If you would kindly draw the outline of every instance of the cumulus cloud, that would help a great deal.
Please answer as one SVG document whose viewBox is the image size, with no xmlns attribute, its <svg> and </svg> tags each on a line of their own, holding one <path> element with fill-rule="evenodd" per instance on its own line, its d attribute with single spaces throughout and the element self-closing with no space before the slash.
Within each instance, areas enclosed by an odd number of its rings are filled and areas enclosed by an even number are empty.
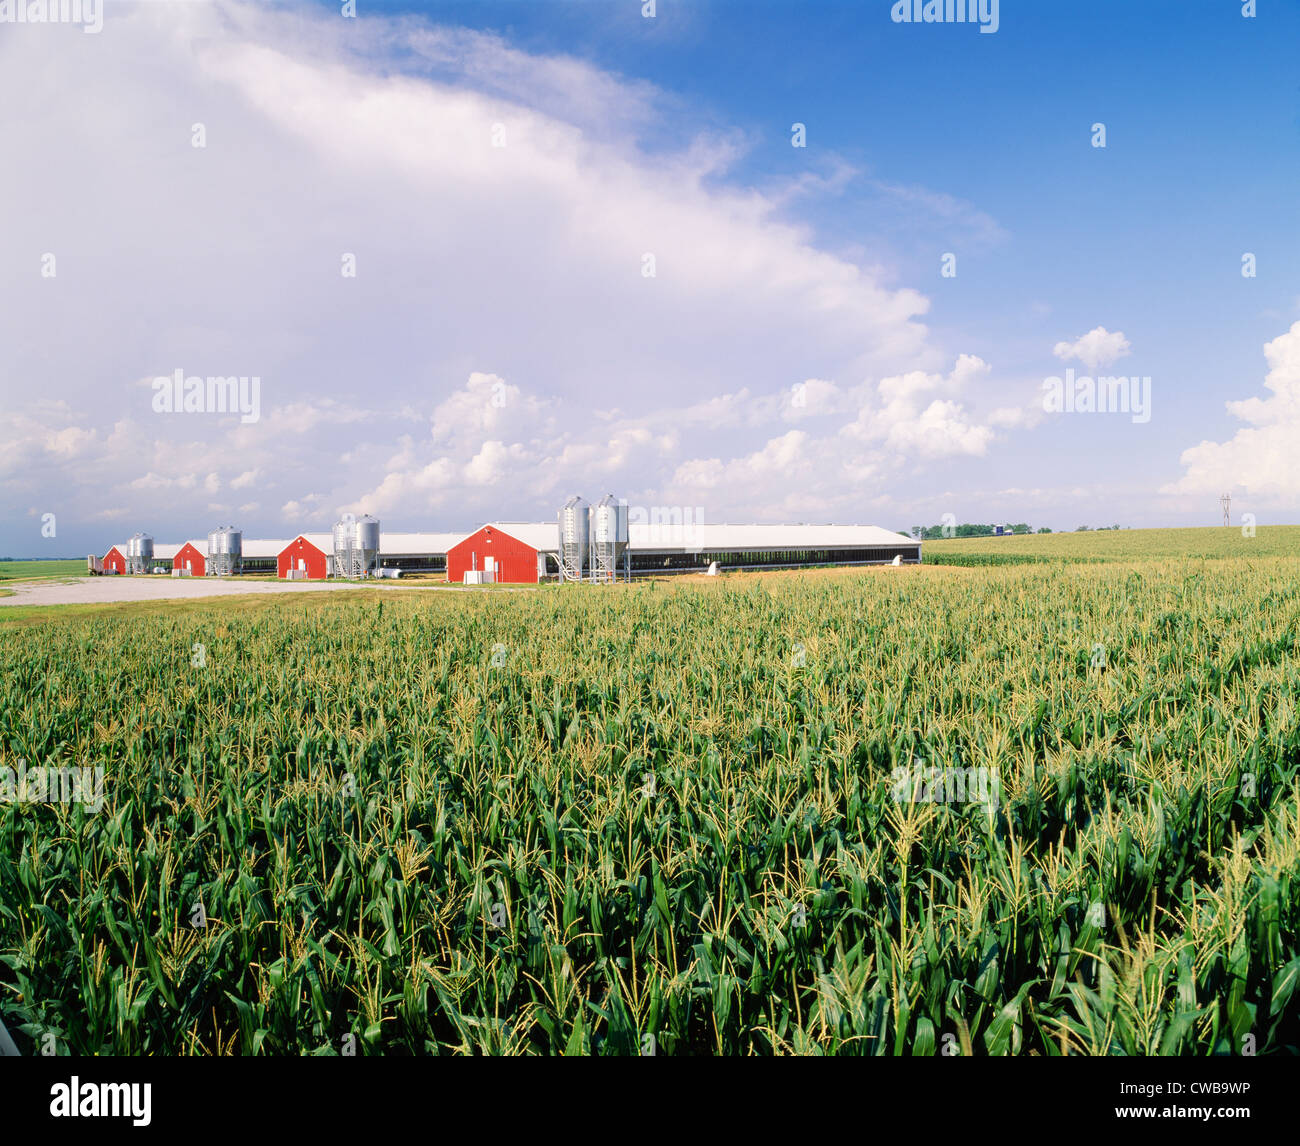
<svg viewBox="0 0 1300 1146">
<path fill-rule="evenodd" d="M 1293 505 L 1300 496 L 1300 363 L 1300 320 L 1264 346 L 1264 355 L 1270 368 L 1263 382 L 1272 397 L 1256 397 L 1224 403 L 1229 414 L 1249 424 L 1224 442 L 1204 441 L 1183 451 L 1179 460 L 1186 471 L 1180 479 L 1163 487 L 1162 492 L 1174 494 L 1216 495 L 1225 491 L 1240 491 L 1260 496 L 1265 503 Z"/>
<path fill-rule="evenodd" d="M 310 524 L 313 520 L 319 525 L 323 520 L 321 506 L 323 495 L 316 493 L 311 493 L 300 498 L 287 501 L 281 508 L 280 514 L 284 520 L 294 524 L 305 521 Z"/>
<path fill-rule="evenodd" d="M 432 418 L 431 436 L 435 442 L 469 439 L 481 439 L 486 435 L 498 435 L 513 430 L 518 431 L 547 432 L 554 426 L 547 414 L 550 402 L 527 393 L 495 374 L 475 371 L 471 373 L 463 388 L 454 392 L 435 407 Z"/>
<path fill-rule="evenodd" d="M 1109 365 L 1130 353 L 1130 343 L 1122 332 L 1108 332 L 1104 326 L 1098 326 L 1072 342 L 1060 341 L 1054 345 L 1053 354 L 1062 361 L 1079 360 L 1091 369 Z"/>
<path fill-rule="evenodd" d="M 993 428 L 975 419 L 957 399 L 975 380 L 989 373 L 990 366 L 977 356 L 961 355 L 948 375 L 914 371 L 882 378 L 875 388 L 879 402 L 863 405 L 855 420 L 844 427 L 842 435 L 863 442 L 880 443 L 900 456 L 900 461 L 907 457 L 938 458 L 956 455 L 983 455 L 994 436 Z"/>
<path fill-rule="evenodd" d="M 553 502 L 569 492 L 614 487 L 635 502 L 700 505 L 704 501 L 715 511 L 771 520 L 794 513 L 824 519 L 828 513 L 860 513 L 868 497 L 878 498 L 880 483 L 936 460 L 983 456 L 1000 426 L 1031 425 L 1029 413 L 1001 406 L 981 415 L 967 405 L 989 381 L 991 366 L 976 355 L 959 355 L 949 373 L 912 371 L 850 386 L 813 377 L 779 391 L 755 394 L 747 387 L 678 408 L 664 407 L 641 414 L 605 410 L 595 422 L 567 416 L 562 407 L 540 404 L 514 423 L 512 437 L 481 437 L 486 427 L 502 430 L 488 396 L 510 394 L 512 404 L 524 406 L 517 389 L 506 378 L 477 372 L 434 411 L 429 438 L 407 435 L 387 461 L 383 481 L 347 508 L 382 515 L 416 506 L 445 512 L 451 506 L 482 505 L 484 517 L 500 504 L 501 490 L 527 489 Z M 725 451 L 698 449 L 726 430 L 729 443 L 753 441 L 752 447 Z M 639 475 L 635 488 L 623 485 L 629 473 Z M 476 501 L 485 489 L 496 499 Z M 774 432 L 794 421 L 800 428 Z M 454 424 L 458 432 L 438 432 Z"/>
<path fill-rule="evenodd" d="M 669 481 L 673 487 L 698 491 L 708 491 L 720 485 L 734 488 L 739 484 L 757 482 L 766 484 L 774 477 L 784 483 L 810 464 L 806 449 L 809 439 L 804 431 L 792 430 L 783 435 L 769 440 L 760 450 L 725 462 L 721 458 L 698 459 L 681 464 Z"/>
<path fill-rule="evenodd" d="M 239 511 L 245 534 L 317 525 L 344 509 L 391 515 L 408 528 L 462 528 L 484 518 L 545 512 L 558 495 L 594 482 L 644 497 L 720 471 L 742 482 L 732 494 L 746 515 L 772 517 L 824 496 L 828 480 L 851 508 L 878 494 L 883 458 L 979 457 L 995 431 L 975 395 L 987 366 L 964 355 L 948 375 L 923 323 L 930 301 L 870 261 L 823 250 L 784 196 L 732 178 L 747 141 L 657 88 L 566 56 L 528 52 L 498 36 L 434 25 L 419 16 L 345 21 L 312 7 L 225 3 L 123 6 L 108 37 L 0 37 L 0 69 L 15 90 L 61 90 L 70 96 L 3 112 L 7 162 L 15 171 L 73 171 L 75 179 L 0 181 L 0 211 L 54 249 L 80 252 L 79 272 L 42 283 L 42 302 L 14 275 L 0 282 L 0 304 L 26 335 L 0 346 L 0 371 L 56 398 L 12 407 L 0 431 L 0 471 L 23 504 L 42 496 L 93 522 L 112 512 L 158 536 L 194 534 Z M 199 375 L 258 375 L 264 411 L 259 422 L 151 412 L 150 381 L 181 365 Z M 972 206 L 910 186 L 877 183 L 876 194 L 991 236 L 992 222 Z M 0 233 L 0 261 L 19 267 L 30 254 L 13 229 Z M 177 127 L 178 106 L 207 121 L 206 149 Z M 67 314 L 81 315 L 81 338 L 64 338 Z M 355 277 L 339 273 L 344 255 L 355 256 Z"/>
</svg>

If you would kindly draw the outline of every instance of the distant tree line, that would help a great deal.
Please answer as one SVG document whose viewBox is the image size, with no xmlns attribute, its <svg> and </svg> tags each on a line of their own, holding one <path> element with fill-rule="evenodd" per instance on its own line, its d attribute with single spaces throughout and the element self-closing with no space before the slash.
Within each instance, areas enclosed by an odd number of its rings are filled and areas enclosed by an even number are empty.
<svg viewBox="0 0 1300 1146">
<path fill-rule="evenodd" d="M 910 532 L 913 537 L 923 540 L 931 540 L 940 539 L 946 536 L 954 536 L 959 538 L 996 536 L 1000 528 L 1004 533 L 1027 534 L 1034 532 L 1028 523 L 1021 523 L 1002 525 L 965 523 L 952 527 L 952 533 L 945 533 L 945 526 L 939 525 L 928 527 L 917 525 L 911 527 Z M 1042 526 L 1037 533 L 1052 533 L 1051 529 Z"/>
<path fill-rule="evenodd" d="M 945 525 L 936 525 L 928 527 L 914 524 L 909 530 L 898 531 L 921 540 L 935 540 L 950 536 L 961 538 L 997 536 L 1000 528 L 1003 535 L 1014 534 L 1018 535 L 1034 533 L 1049 534 L 1054 531 L 1048 527 L 1041 527 L 1035 530 L 1028 524 L 1023 522 L 1003 525 L 964 523 L 951 527 L 952 533 L 945 533 Z M 1118 523 L 1110 526 L 1095 527 L 1099 530 L 1120 530 Z M 1093 527 L 1087 525 L 1077 527 L 1076 532 L 1092 531 Z"/>
</svg>

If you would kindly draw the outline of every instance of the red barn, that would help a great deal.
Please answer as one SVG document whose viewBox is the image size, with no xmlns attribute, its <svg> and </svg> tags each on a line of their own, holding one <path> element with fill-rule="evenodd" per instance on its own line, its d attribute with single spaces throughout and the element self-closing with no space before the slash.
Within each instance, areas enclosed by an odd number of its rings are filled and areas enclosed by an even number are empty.
<svg viewBox="0 0 1300 1146">
<path fill-rule="evenodd" d="M 277 558 L 278 578 L 286 579 L 291 570 L 303 573 L 306 579 L 326 579 L 329 572 L 329 556 L 327 550 L 332 550 L 332 538 L 330 534 L 298 535 L 280 551 Z"/>
<path fill-rule="evenodd" d="M 536 583 L 547 570 L 547 556 L 556 553 L 558 546 L 558 526 L 554 523 L 493 523 L 482 527 L 449 549 L 446 558 L 448 578 L 451 583 L 462 583 L 466 572 L 473 570 L 493 572 L 495 582 L 522 583 Z"/>
<path fill-rule="evenodd" d="M 106 573 L 110 571 L 120 574 L 126 574 L 127 565 L 124 547 L 114 545 L 103 557 L 103 566 Z"/>
<path fill-rule="evenodd" d="M 188 570 L 191 576 L 200 577 L 205 576 L 205 554 L 198 549 L 194 541 L 184 543 L 173 558 L 173 570 Z"/>
</svg>

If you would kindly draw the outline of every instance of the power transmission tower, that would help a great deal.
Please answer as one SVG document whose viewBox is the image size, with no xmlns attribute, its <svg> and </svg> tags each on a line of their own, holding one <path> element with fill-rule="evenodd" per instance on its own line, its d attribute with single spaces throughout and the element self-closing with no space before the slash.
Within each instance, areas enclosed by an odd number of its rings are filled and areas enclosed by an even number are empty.
<svg viewBox="0 0 1300 1146">
<path fill-rule="evenodd" d="M 1226 493 L 1221 496 L 1220 501 L 1223 511 L 1223 526 L 1230 526 L 1230 507 L 1231 497 L 1229 493 Z"/>
</svg>

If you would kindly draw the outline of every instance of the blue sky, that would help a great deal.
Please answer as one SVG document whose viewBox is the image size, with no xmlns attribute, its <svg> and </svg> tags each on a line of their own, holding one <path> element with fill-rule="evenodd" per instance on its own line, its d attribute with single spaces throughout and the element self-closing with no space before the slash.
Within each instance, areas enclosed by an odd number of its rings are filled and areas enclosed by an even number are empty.
<svg viewBox="0 0 1300 1146">
<path fill-rule="evenodd" d="M 353 21 L 334 4 L 108 4 L 101 33 L 37 25 L 0 27 L 0 140 L 20 177 L 0 188 L 0 212 L 26 222 L 0 235 L 4 420 L 0 424 L 0 553 L 27 556 L 102 549 L 139 528 L 175 541 L 232 520 L 249 535 L 290 536 L 350 509 L 374 512 L 392 529 L 467 529 L 484 519 L 549 517 L 569 492 L 623 494 L 635 504 L 702 507 L 706 520 L 827 520 L 887 525 L 1005 519 L 1052 526 L 1216 524 L 1221 491 L 1262 523 L 1300 520 L 1300 249 L 1295 190 L 1300 184 L 1300 4 L 1261 0 L 1252 19 L 1232 0 L 1001 4 L 995 35 L 969 25 L 892 23 L 889 3 L 659 2 L 648 20 L 639 1 L 402 4 L 360 1 Z M 1150 419 L 1044 410 L 1042 384 L 1066 371 L 1150 378 Z M 259 420 L 212 412 L 159 413 L 150 382 L 175 371 L 261 378 Z M 807 147 L 791 147 L 793 123 L 805 124 Z M 1095 122 L 1106 124 L 1106 148 L 1091 146 Z"/>
</svg>

